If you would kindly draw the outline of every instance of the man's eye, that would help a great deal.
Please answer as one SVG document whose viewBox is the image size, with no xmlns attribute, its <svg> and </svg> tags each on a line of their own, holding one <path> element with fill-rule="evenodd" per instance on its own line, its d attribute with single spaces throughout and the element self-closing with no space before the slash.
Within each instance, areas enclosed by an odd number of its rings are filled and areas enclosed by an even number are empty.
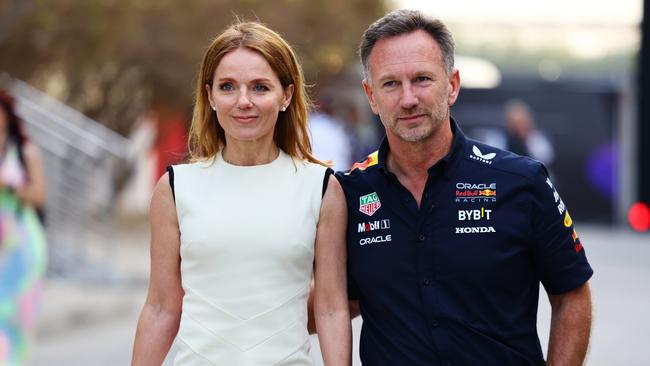
<svg viewBox="0 0 650 366">
<path fill-rule="evenodd" d="M 424 76 L 418 76 L 420 77 L 416 77 L 415 81 L 418 82 L 426 82 L 432 80 L 428 77 Z"/>
<path fill-rule="evenodd" d="M 383 83 L 383 87 L 392 87 L 396 86 L 396 82 L 394 81 L 387 81 Z"/>
<path fill-rule="evenodd" d="M 234 89 L 233 83 L 227 82 L 219 85 L 219 89 L 223 91 L 233 91 Z"/>
</svg>

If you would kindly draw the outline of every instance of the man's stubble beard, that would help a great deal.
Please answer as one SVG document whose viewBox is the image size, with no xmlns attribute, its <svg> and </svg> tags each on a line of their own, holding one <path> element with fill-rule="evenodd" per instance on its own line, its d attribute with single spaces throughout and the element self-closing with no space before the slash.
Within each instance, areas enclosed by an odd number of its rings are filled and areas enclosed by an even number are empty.
<svg viewBox="0 0 650 366">
<path fill-rule="evenodd" d="M 388 126 L 385 126 L 391 133 L 403 141 L 411 143 L 418 143 L 427 140 L 438 132 L 449 114 L 449 107 L 445 108 L 440 108 L 438 113 L 434 115 L 431 111 L 416 111 L 401 114 L 390 119 L 392 123 Z M 400 115 L 407 115 L 410 114 L 425 114 L 425 119 L 421 125 L 413 129 L 401 128 L 397 122 Z"/>
</svg>

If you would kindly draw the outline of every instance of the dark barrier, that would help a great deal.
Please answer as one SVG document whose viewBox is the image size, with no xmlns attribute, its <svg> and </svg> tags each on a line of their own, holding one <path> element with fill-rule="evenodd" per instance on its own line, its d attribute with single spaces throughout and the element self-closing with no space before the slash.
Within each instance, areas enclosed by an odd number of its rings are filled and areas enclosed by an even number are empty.
<svg viewBox="0 0 650 366">
<path fill-rule="evenodd" d="M 619 112 L 619 91 L 615 84 L 604 82 L 561 82 L 551 83 L 534 80 L 519 80 L 506 82 L 496 89 L 462 89 L 458 100 L 452 109 L 452 114 L 469 136 L 482 140 L 489 140 L 496 134 L 503 131 L 504 123 L 503 107 L 506 102 L 514 98 L 521 100 L 529 105 L 537 126 L 548 138 L 554 147 L 555 158 L 548 166 L 555 184 L 574 217 L 581 221 L 612 223 L 614 219 L 618 188 L 617 170 L 620 155 L 615 136 Z"/>
</svg>

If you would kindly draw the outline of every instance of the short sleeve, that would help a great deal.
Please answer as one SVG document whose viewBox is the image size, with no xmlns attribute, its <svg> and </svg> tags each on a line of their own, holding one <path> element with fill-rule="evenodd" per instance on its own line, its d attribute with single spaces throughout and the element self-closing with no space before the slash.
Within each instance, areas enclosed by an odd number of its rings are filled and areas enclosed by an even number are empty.
<svg viewBox="0 0 650 366">
<path fill-rule="evenodd" d="M 534 176 L 532 192 L 532 224 L 535 249 L 535 262 L 540 280 L 548 293 L 554 294 L 563 293 L 577 288 L 586 282 L 592 275 L 593 271 L 586 257 L 584 249 L 566 205 L 548 176 L 546 168 L 540 164 Z"/>
</svg>

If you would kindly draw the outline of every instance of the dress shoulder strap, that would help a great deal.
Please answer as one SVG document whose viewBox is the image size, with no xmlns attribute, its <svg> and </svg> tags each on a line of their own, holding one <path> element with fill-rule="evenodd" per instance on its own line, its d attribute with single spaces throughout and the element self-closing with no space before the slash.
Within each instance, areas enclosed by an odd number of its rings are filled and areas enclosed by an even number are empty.
<svg viewBox="0 0 650 366">
<path fill-rule="evenodd" d="M 322 196 L 323 198 L 326 192 L 329 180 L 330 174 L 331 176 L 334 172 L 333 169 L 328 167 L 325 172 L 323 180 L 322 192 Z"/>
<path fill-rule="evenodd" d="M 168 165 L 166 168 L 166 170 L 168 173 L 169 178 L 169 182 L 173 197 L 173 198 L 175 202 L 175 198 L 174 179 L 174 172 L 173 167 L 172 165 Z"/>
</svg>

